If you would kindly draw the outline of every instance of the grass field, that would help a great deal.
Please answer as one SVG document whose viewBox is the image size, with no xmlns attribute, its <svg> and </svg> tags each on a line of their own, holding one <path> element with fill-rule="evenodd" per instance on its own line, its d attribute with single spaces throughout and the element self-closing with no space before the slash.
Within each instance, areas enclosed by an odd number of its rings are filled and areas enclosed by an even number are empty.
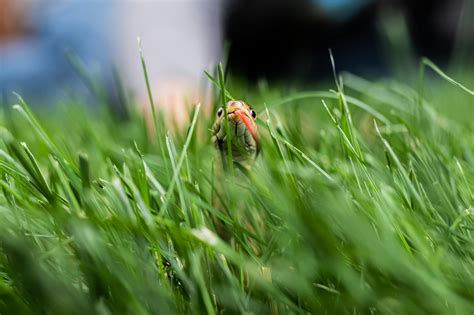
<svg viewBox="0 0 474 315">
<path fill-rule="evenodd" d="M 257 111 L 263 150 L 250 174 L 222 174 L 218 155 L 211 144 L 209 130 L 215 117 L 203 106 L 190 113 L 187 128 L 177 130 L 156 113 L 156 133 L 150 142 L 144 118 L 129 108 L 129 119 L 118 118 L 106 109 L 87 110 L 74 101 L 56 109 L 31 112 L 35 100 L 19 100 L 13 109 L 4 107 L 1 118 L 0 171 L 0 313 L 96 314 L 169 314 L 173 313 L 244 314 L 474 314 L 474 114 L 473 77 L 450 79 L 431 64 L 421 81 L 371 81 L 343 73 L 330 90 L 301 91 L 274 87 L 262 83 L 250 89 L 229 79 L 226 89 L 234 98 L 247 100 Z M 218 238 L 215 224 L 220 219 L 231 238 L 227 241 Z M 221 105 L 220 93 L 216 86 L 214 108 Z"/>
</svg>

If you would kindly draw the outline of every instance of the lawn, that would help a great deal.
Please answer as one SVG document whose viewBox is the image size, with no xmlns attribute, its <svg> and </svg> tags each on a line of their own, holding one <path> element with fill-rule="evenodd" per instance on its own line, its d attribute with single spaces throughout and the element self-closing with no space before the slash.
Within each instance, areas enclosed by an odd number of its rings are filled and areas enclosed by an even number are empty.
<svg viewBox="0 0 474 315">
<path fill-rule="evenodd" d="M 454 80 L 428 61 L 418 79 L 370 81 L 344 72 L 330 84 L 332 90 L 285 88 L 262 83 L 251 86 L 229 78 L 222 94 L 223 78 L 215 75 L 213 109 L 195 106 L 185 127 L 179 129 L 163 117 L 157 104 L 154 128 L 149 128 L 131 103 L 121 117 L 106 107 L 90 109 L 75 98 L 55 108 L 36 108 L 34 100 L 18 98 L 18 104 L 5 106 L 1 111 L 0 178 L 0 313 L 96 314 L 197 313 L 220 314 L 472 314 L 474 310 L 474 102 L 472 73 Z M 263 151 L 250 172 L 223 172 L 219 155 L 211 144 L 209 129 L 224 95 L 245 100 L 256 108 Z M 226 238 L 217 232 L 217 224 L 226 231 Z"/>
</svg>

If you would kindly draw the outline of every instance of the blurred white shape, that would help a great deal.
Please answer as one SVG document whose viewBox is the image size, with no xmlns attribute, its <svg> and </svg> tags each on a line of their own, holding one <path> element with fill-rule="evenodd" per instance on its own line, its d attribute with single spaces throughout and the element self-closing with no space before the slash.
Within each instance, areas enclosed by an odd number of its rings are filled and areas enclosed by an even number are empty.
<svg viewBox="0 0 474 315">
<path fill-rule="evenodd" d="M 212 246 L 213 246 L 217 245 L 218 241 L 218 239 L 217 235 L 207 228 L 205 227 L 200 227 L 202 228 L 192 230 L 193 235 L 195 236 L 202 241 Z"/>
</svg>

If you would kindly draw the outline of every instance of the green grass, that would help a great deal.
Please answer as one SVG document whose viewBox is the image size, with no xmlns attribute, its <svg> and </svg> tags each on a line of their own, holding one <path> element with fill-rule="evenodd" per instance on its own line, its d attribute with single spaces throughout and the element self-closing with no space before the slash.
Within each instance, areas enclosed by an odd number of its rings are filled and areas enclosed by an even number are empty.
<svg viewBox="0 0 474 315">
<path fill-rule="evenodd" d="M 262 84 L 251 90 L 229 78 L 224 92 L 216 91 L 215 108 L 229 95 L 246 100 L 256 108 L 264 151 L 248 176 L 237 170 L 223 174 L 218 155 L 211 144 L 209 129 L 215 117 L 196 107 L 183 131 L 168 125 L 153 104 L 156 139 L 150 142 L 143 118 L 130 108 L 128 120 L 120 120 L 106 110 L 87 111 L 75 101 L 53 110 L 33 112 L 21 98 L 15 107 L 2 110 L 0 157 L 0 313 L 108 314 L 117 313 L 139 314 L 154 313 L 265 314 L 302 313 L 325 314 L 468 314 L 474 313 L 474 138 L 472 80 L 461 85 L 430 63 L 423 63 L 444 78 L 429 72 L 410 84 L 387 80 L 372 82 L 347 73 L 338 78 L 334 90 L 290 91 Z M 227 242 L 219 238 L 215 227 L 219 220 L 231 237 Z M 223 88 L 223 71 L 214 83 Z"/>
</svg>

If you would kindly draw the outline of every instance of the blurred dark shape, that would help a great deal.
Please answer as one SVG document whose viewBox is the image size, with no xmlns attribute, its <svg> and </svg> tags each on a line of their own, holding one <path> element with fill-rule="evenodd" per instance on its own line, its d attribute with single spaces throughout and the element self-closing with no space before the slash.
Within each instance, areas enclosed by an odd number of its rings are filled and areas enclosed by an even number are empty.
<svg viewBox="0 0 474 315">
<path fill-rule="evenodd" d="M 242 0 L 231 2 L 226 21 L 226 39 L 230 42 L 229 65 L 232 72 L 251 80 L 255 80 L 263 77 L 277 80 L 290 78 L 299 81 L 326 79 L 333 75 L 327 49 L 331 48 L 336 61 L 337 70 L 344 70 L 367 76 L 382 76 L 390 74 L 389 61 L 385 55 L 384 44 L 380 29 L 381 19 L 392 12 L 400 12 L 405 18 L 412 47 L 415 51 L 415 57 L 426 56 L 441 65 L 446 64 L 450 57 L 455 39 L 460 16 L 464 2 L 460 0 L 423 0 L 419 1 L 401 0 L 368 1 L 358 0 L 321 0 L 317 1 L 299 0 L 263 0 L 259 1 Z"/>
<path fill-rule="evenodd" d="M 412 44 L 417 51 L 419 55 L 426 56 L 438 62 L 444 62 L 450 57 L 456 37 L 456 33 L 463 5 L 463 0 L 423 0 L 415 1 L 405 0 L 403 1 L 393 1 L 404 11 L 408 24 L 410 33 L 412 40 Z"/>
</svg>

